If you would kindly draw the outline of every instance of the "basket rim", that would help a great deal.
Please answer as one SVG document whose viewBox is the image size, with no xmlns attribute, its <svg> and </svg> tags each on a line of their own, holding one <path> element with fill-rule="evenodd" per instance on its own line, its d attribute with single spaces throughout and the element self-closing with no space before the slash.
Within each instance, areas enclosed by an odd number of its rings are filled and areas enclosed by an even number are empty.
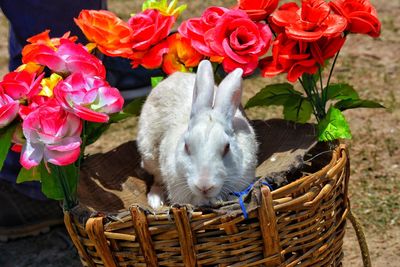
<svg viewBox="0 0 400 267">
<path fill-rule="evenodd" d="M 173 209 L 180 208 L 184 208 L 193 216 L 208 216 L 213 217 L 215 214 L 229 216 L 243 216 L 243 211 L 239 209 L 234 212 L 229 213 L 225 212 L 218 213 L 217 211 L 222 210 L 221 208 L 234 204 L 238 204 L 237 200 L 233 201 L 225 201 L 221 202 L 221 206 L 215 208 L 211 207 L 206 207 L 194 206 L 190 204 L 174 204 L 167 206 L 162 210 L 151 210 L 147 207 L 138 203 L 133 203 L 125 210 L 112 213 L 106 213 L 97 211 L 93 212 L 83 211 L 85 218 L 82 218 L 82 211 L 80 203 L 70 211 L 64 211 L 65 214 L 69 214 L 75 217 L 81 218 L 80 222 L 84 225 L 88 219 L 96 217 L 101 217 L 107 220 L 106 224 L 117 222 L 123 222 L 125 217 L 129 217 L 132 210 L 135 209 L 140 209 L 152 220 L 169 219 Z M 346 143 L 337 143 L 335 147 L 332 149 L 331 158 L 329 162 L 316 172 L 305 175 L 296 180 L 274 190 L 270 191 L 273 201 L 273 209 L 276 211 L 283 210 L 289 208 L 297 199 L 288 200 L 286 196 L 318 180 L 322 176 L 326 179 L 330 179 L 342 169 L 347 162 L 348 155 Z M 321 192 L 308 199 L 307 203 L 311 204 L 321 197 Z M 250 213 L 259 207 L 260 203 L 259 203 L 252 209 L 246 212 Z M 265 178 L 259 178 L 254 184 L 258 183 Z M 259 189 L 265 187 L 269 187 L 260 185 Z M 250 192 L 254 190 L 254 186 Z"/>
</svg>

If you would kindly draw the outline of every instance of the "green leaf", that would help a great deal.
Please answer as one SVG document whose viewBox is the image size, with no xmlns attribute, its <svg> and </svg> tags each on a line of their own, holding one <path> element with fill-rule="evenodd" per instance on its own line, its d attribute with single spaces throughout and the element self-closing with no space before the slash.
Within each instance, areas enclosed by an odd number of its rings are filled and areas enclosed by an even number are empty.
<svg viewBox="0 0 400 267">
<path fill-rule="evenodd" d="M 335 104 L 335 108 L 336 108 L 342 111 L 349 109 L 362 108 L 385 108 L 384 106 L 376 102 L 368 100 L 356 99 L 346 99 L 341 101 L 340 101 Z"/>
<path fill-rule="evenodd" d="M 0 130 L 0 170 L 2 169 L 3 165 L 8 153 L 11 146 L 12 135 L 13 135 L 15 129 L 15 125 L 10 125 L 5 128 L 1 129 Z"/>
<path fill-rule="evenodd" d="M 110 127 L 110 123 L 99 123 L 89 122 L 87 123 L 86 124 L 85 134 L 86 136 L 86 144 L 84 145 L 89 145 L 93 143 L 98 140 L 103 133 Z"/>
<path fill-rule="evenodd" d="M 282 83 L 280 84 L 275 84 L 269 85 L 262 89 L 246 103 L 245 108 L 249 108 L 259 106 L 282 105 L 284 105 L 287 101 L 293 97 L 297 97 L 303 94 L 293 89 L 293 85 L 286 83 Z"/>
<path fill-rule="evenodd" d="M 147 97 L 145 96 L 137 98 L 124 107 L 123 112 L 130 115 L 131 116 L 138 116 L 140 113 L 142 107 Z"/>
<path fill-rule="evenodd" d="M 341 84 L 331 84 L 327 87 L 324 88 L 324 90 L 323 94 L 326 95 L 326 99 L 329 100 L 339 100 L 352 99 L 354 100 L 359 99 L 359 95 L 351 85 L 345 84 L 339 83 Z"/>
<path fill-rule="evenodd" d="M 349 126 L 344 116 L 339 109 L 335 108 L 331 106 L 325 118 L 318 123 L 317 127 L 318 131 L 319 141 L 332 141 L 338 139 L 351 139 L 351 134 Z"/>
<path fill-rule="evenodd" d="M 143 105 L 146 99 L 145 95 L 144 97 L 139 97 L 129 103 L 125 106 L 121 112 L 112 114 L 111 113 L 109 122 L 111 123 L 115 123 L 123 120 L 132 116 L 136 116 L 140 115 L 140 112 Z"/>
<path fill-rule="evenodd" d="M 34 181 L 40 181 L 41 179 L 41 171 L 40 166 L 35 166 L 37 167 L 32 167 L 32 168 L 28 170 L 24 168 L 21 168 L 21 169 L 16 180 L 17 185 L 18 184 L 23 182 Z"/>
<path fill-rule="evenodd" d="M 157 76 L 155 77 L 151 77 L 151 84 L 152 88 L 154 88 L 165 78 L 162 76 Z"/>
<path fill-rule="evenodd" d="M 312 105 L 309 101 L 309 100 L 301 96 L 295 96 L 287 101 L 284 105 L 284 111 L 283 109 L 284 117 L 285 119 L 301 123 L 306 123 L 310 118 L 313 111 L 313 109 Z"/>
<path fill-rule="evenodd" d="M 48 198 L 56 200 L 62 200 L 64 199 L 64 195 L 61 184 L 59 180 L 60 179 L 58 175 L 52 171 L 50 174 L 44 165 L 45 164 L 41 164 L 40 167 L 41 183 L 41 187 L 42 191 Z"/>
<path fill-rule="evenodd" d="M 78 174 L 77 167 L 73 164 L 66 166 L 57 166 L 52 164 L 48 164 L 50 168 L 51 172 L 50 174 L 43 163 L 40 166 L 41 173 L 42 191 L 48 198 L 56 200 L 63 200 L 72 199 L 76 193 L 76 190 L 78 182 Z"/>
<path fill-rule="evenodd" d="M 127 118 L 131 117 L 131 115 L 127 113 L 124 113 L 122 110 L 121 112 L 112 114 L 108 117 L 110 117 L 109 122 L 110 123 L 115 123 L 123 120 Z"/>
<path fill-rule="evenodd" d="M 86 139 L 86 145 L 90 145 L 99 139 L 102 134 L 109 128 L 112 123 L 116 123 L 123 120 L 133 116 L 138 116 L 145 101 L 147 97 L 139 97 L 129 103 L 125 106 L 121 112 L 112 114 L 110 116 L 109 123 L 100 123 L 88 122 L 85 129 L 87 138 Z"/>
</svg>

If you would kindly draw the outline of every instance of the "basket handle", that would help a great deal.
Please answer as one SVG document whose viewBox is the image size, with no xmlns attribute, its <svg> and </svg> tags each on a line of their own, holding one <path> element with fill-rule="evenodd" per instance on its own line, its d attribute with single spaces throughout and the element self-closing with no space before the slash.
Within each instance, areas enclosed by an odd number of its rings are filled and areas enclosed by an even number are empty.
<svg viewBox="0 0 400 267">
<path fill-rule="evenodd" d="M 347 215 L 347 217 L 351 223 L 355 231 L 361 251 L 363 263 L 364 267 L 370 267 L 372 266 L 369 251 L 364 232 L 363 233 L 363 228 L 359 221 L 354 215 L 351 210 L 350 208 L 349 211 Z"/>
<path fill-rule="evenodd" d="M 351 223 L 353 228 L 355 231 L 360 248 L 364 267 L 370 267 L 372 266 L 368 247 L 363 229 L 363 228 L 358 219 L 354 215 L 351 209 L 348 193 L 350 173 L 350 157 L 346 145 L 342 144 L 340 146 L 341 155 L 347 158 L 345 169 L 345 177 L 344 198 L 346 201 L 348 212 L 346 217 L 348 218 Z"/>
</svg>

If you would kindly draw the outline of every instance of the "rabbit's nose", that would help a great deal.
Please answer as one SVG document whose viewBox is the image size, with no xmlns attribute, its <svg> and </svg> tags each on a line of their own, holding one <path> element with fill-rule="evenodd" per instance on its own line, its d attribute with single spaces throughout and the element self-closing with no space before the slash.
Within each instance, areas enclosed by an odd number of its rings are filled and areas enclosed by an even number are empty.
<svg viewBox="0 0 400 267">
<path fill-rule="evenodd" d="M 195 185 L 196 189 L 203 193 L 205 195 L 209 194 L 207 193 L 209 192 L 216 186 L 212 185 L 204 185 L 198 186 L 200 185 Z"/>
</svg>

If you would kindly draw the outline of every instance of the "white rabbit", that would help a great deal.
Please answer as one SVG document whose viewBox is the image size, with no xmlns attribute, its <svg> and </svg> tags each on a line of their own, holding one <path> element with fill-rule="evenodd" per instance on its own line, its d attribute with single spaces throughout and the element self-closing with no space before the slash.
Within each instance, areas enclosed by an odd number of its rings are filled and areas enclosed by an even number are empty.
<svg viewBox="0 0 400 267">
<path fill-rule="evenodd" d="M 148 194 L 148 201 L 150 206 L 156 209 L 163 206 L 165 194 L 171 203 L 202 205 L 212 204 L 219 200 L 228 200 L 230 192 L 243 190 L 255 179 L 255 173 L 257 146 L 254 130 L 238 108 L 240 104 L 242 92 L 242 69 L 237 69 L 228 75 L 221 83 L 217 89 L 214 84 L 213 70 L 209 61 L 202 61 L 199 66 L 197 74 L 175 73 L 163 81 L 151 91 L 143 107 L 139 121 L 137 142 L 139 151 L 142 156 L 143 167 L 154 176 L 154 183 Z"/>
</svg>

